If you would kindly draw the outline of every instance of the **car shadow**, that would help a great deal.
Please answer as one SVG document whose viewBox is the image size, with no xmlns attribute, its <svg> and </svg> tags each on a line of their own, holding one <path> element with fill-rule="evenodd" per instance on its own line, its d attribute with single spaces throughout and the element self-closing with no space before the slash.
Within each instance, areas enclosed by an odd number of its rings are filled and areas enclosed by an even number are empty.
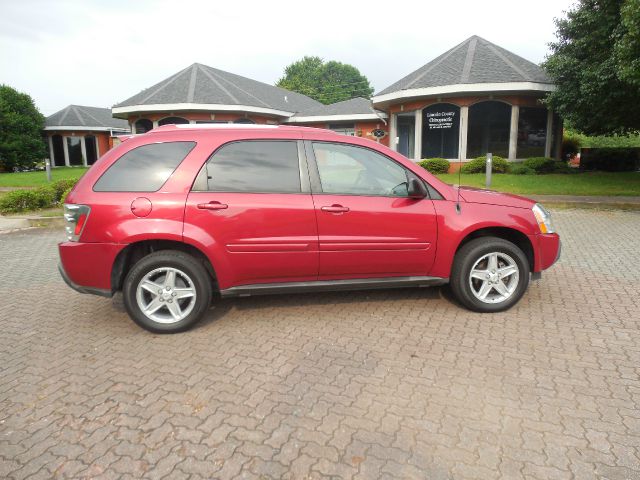
<svg viewBox="0 0 640 480">
<path fill-rule="evenodd" d="M 218 299 L 205 316 L 194 328 L 202 328 L 222 319 L 232 310 L 244 311 L 248 312 L 268 308 L 297 308 L 306 306 L 315 307 L 320 306 L 366 304 L 394 301 L 422 300 L 429 301 L 442 299 L 449 303 L 458 304 L 454 299 L 447 286 L 440 287 L 381 289 L 333 292 L 320 292 L 306 293 L 262 295 L 234 298 Z"/>
</svg>

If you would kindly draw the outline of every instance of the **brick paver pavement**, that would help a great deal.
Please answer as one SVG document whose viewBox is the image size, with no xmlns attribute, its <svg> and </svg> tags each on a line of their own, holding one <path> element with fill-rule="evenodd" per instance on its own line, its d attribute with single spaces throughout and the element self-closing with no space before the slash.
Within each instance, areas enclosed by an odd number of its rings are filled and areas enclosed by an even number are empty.
<svg viewBox="0 0 640 480">
<path fill-rule="evenodd" d="M 580 479 L 640 479 L 640 254 L 640 213 L 632 212 L 557 211 L 556 220 L 564 241 L 563 260 L 532 286 L 523 301 L 509 312 L 489 315 L 473 314 L 452 304 L 443 289 L 405 290 L 257 297 L 225 301 L 191 332 L 172 336 L 151 335 L 137 327 L 107 299 L 77 294 L 65 286 L 56 273 L 58 231 L 34 230 L 0 235 L 0 257 L 3 274 L 0 301 L 0 478 L 259 478 Z"/>
</svg>

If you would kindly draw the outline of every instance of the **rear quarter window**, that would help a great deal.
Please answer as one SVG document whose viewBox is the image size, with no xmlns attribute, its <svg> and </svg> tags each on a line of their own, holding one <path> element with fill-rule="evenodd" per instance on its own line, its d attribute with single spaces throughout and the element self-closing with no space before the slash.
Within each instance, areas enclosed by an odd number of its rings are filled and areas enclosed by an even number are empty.
<svg viewBox="0 0 640 480">
<path fill-rule="evenodd" d="M 160 189 L 184 159 L 195 146 L 196 142 L 168 142 L 144 145 L 129 151 L 122 156 L 107 169 L 94 185 L 93 190 L 97 192 L 154 192 Z"/>
</svg>

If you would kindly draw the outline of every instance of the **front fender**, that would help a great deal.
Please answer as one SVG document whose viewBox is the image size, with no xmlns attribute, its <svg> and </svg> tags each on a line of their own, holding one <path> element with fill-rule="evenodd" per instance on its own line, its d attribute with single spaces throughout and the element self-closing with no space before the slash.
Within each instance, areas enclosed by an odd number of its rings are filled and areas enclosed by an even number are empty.
<svg viewBox="0 0 640 480">
<path fill-rule="evenodd" d="M 536 233 L 535 228 L 528 217 L 530 210 L 520 208 L 461 202 L 460 214 L 456 210 L 456 201 L 433 201 L 436 210 L 438 221 L 438 235 L 436 259 L 429 274 L 436 277 L 449 278 L 455 255 L 461 243 L 470 235 L 480 230 L 488 228 L 506 228 L 514 230 L 529 238 Z M 532 245 L 535 257 L 536 245 Z"/>
</svg>

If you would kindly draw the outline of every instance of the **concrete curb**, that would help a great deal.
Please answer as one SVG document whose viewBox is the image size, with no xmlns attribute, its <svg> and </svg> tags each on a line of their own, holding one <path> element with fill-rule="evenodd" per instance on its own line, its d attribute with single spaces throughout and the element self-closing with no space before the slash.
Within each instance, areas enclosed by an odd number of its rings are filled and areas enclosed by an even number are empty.
<svg viewBox="0 0 640 480">
<path fill-rule="evenodd" d="M 0 216 L 0 232 L 4 232 L 36 227 L 53 228 L 62 228 L 65 224 L 64 217 L 60 216 L 51 217 L 29 216 L 31 217 L 8 217 Z"/>
</svg>

